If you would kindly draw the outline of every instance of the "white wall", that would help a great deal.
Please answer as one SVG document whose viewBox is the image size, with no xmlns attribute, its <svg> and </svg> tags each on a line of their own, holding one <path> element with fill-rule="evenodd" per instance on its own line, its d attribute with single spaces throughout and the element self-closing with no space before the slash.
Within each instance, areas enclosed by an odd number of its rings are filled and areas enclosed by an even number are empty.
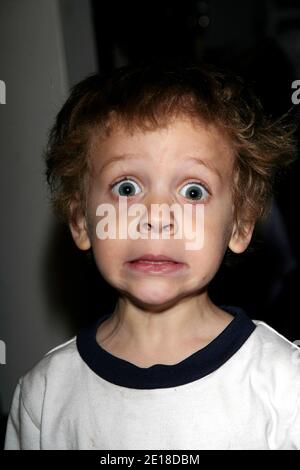
<svg viewBox="0 0 300 470">
<path fill-rule="evenodd" d="M 47 198 L 42 152 L 46 142 L 47 132 L 71 85 L 96 70 L 95 50 L 89 4 L 87 0 L 13 0 L 0 0 L 0 79 L 6 83 L 6 104 L 0 104 L 0 207 L 1 219 L 0 270 L 0 339 L 6 343 L 6 365 L 0 365 L 0 412 L 8 413 L 12 394 L 18 378 L 34 365 L 46 351 L 69 338 L 70 332 L 57 311 L 54 316 L 47 299 L 42 275 L 45 251 L 54 221 Z"/>
</svg>

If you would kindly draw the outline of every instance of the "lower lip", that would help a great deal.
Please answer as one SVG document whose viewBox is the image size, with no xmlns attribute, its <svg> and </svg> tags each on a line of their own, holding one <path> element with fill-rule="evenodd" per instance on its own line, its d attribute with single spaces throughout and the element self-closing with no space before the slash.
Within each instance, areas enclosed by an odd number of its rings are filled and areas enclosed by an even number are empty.
<svg viewBox="0 0 300 470">
<path fill-rule="evenodd" d="M 184 266 L 184 264 L 182 263 L 166 262 L 157 263 L 159 262 L 154 263 L 150 263 L 145 261 L 133 261 L 135 262 L 130 262 L 126 263 L 129 268 L 136 271 L 140 272 L 153 273 L 164 273 L 164 274 L 177 272 L 181 270 Z"/>
</svg>

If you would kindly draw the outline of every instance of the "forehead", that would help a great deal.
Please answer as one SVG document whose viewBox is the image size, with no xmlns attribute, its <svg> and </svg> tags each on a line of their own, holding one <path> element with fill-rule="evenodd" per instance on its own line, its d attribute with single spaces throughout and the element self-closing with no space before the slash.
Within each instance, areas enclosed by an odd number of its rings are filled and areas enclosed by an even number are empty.
<svg viewBox="0 0 300 470">
<path fill-rule="evenodd" d="M 202 160 L 222 174 L 226 173 L 231 170 L 234 157 L 234 150 L 229 138 L 217 125 L 184 117 L 171 120 L 166 126 L 149 130 L 137 129 L 133 130 L 121 124 L 114 127 L 109 136 L 95 133 L 91 136 L 90 155 L 93 169 L 97 172 L 104 166 L 112 166 L 123 161 L 136 161 L 146 159 L 150 164 L 159 165 L 181 162 L 191 162 L 197 159 Z"/>
</svg>

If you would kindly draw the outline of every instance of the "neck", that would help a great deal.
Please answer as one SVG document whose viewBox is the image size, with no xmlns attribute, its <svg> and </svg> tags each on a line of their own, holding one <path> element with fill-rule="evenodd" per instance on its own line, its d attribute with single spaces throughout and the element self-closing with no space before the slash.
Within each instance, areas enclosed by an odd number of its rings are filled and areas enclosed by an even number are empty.
<svg viewBox="0 0 300 470">
<path fill-rule="evenodd" d="M 98 340 L 104 345 L 121 344 L 140 350 L 154 350 L 160 347 L 169 348 L 173 348 L 177 345 L 195 340 L 204 341 L 210 338 L 232 319 L 232 316 L 215 305 L 210 299 L 207 292 L 191 297 L 186 297 L 182 299 L 173 306 L 169 306 L 159 310 L 154 311 L 133 303 L 131 299 L 120 297 L 118 301 L 111 317 L 103 323 L 101 332 L 99 331 Z"/>
</svg>

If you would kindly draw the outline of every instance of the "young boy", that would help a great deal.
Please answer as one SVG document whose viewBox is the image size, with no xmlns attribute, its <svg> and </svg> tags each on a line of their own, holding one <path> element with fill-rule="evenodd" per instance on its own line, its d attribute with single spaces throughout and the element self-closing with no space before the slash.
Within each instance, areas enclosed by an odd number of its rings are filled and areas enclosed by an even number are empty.
<svg viewBox="0 0 300 470">
<path fill-rule="evenodd" d="M 208 295 L 208 287 L 218 270 L 227 250 L 241 254 L 249 245 L 256 222 L 263 219 L 269 211 L 275 170 L 293 160 L 295 146 L 291 129 L 282 122 L 276 123 L 264 115 L 259 102 L 241 79 L 205 66 L 151 66 L 121 67 L 109 77 L 90 76 L 75 87 L 59 114 L 51 132 L 46 154 L 47 176 L 56 212 L 69 226 L 78 249 L 92 251 L 97 266 L 104 279 L 118 291 L 119 297 L 113 312 L 100 312 L 97 322 L 80 331 L 78 335 L 47 353 L 17 384 L 10 411 L 5 442 L 5 449 L 168 449 L 300 449 L 300 373 L 299 348 L 263 321 L 251 319 L 243 309 L 237 306 L 215 305 Z M 152 210 L 157 204 L 178 209 L 167 213 Z M 197 245 L 191 246 L 191 240 L 200 235 Z M 109 229 L 104 237 L 103 219 Z M 103 208 L 108 210 L 109 217 L 105 220 Z"/>
</svg>

